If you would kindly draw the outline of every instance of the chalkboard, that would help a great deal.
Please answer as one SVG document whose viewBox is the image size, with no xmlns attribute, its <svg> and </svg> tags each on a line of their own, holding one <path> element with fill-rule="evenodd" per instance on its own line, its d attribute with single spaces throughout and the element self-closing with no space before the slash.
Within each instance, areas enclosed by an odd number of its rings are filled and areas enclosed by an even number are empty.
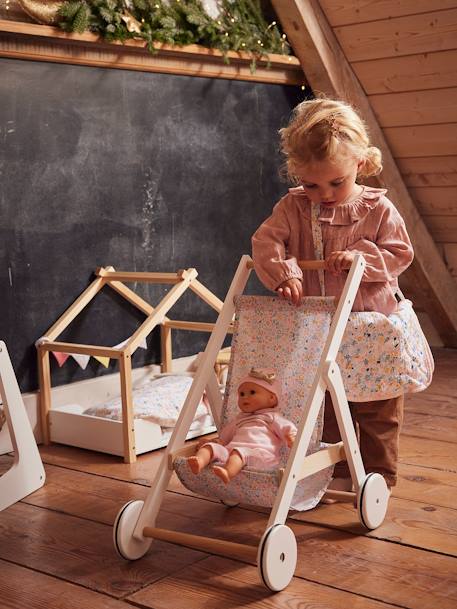
<svg viewBox="0 0 457 609">
<path fill-rule="evenodd" d="M 279 178 L 280 159 L 277 130 L 286 123 L 292 108 L 304 96 L 298 87 L 15 60 L 0 58 L 0 188 L 2 256 L 0 338 L 6 341 L 23 392 L 37 389 L 35 342 L 90 283 L 95 267 L 111 265 L 120 270 L 167 271 L 196 266 L 200 280 L 223 300 L 241 254 L 250 252 L 250 236 L 288 186 Z M 144 316 L 106 287 L 62 336 L 62 340 L 112 346 L 130 336 Z M 52 362 L 53 385 L 114 371 L 114 362 L 107 370 L 92 360 L 85 372 L 71 359 L 60 369 Z M 216 315 L 193 294 L 188 294 L 174 307 L 172 318 L 213 321 Z M 175 330 L 173 344 L 175 357 L 192 354 L 205 347 L 209 335 Z M 139 349 L 132 358 L 135 367 L 160 361 L 158 331 L 149 336 L 147 351 Z M 167 287 L 129 285 L 155 305 Z"/>
</svg>

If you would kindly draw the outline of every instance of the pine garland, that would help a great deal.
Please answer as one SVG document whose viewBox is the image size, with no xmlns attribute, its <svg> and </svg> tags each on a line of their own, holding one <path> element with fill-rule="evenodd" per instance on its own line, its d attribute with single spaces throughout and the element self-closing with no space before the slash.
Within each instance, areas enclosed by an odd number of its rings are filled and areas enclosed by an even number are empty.
<svg viewBox="0 0 457 609">
<path fill-rule="evenodd" d="M 155 52 L 154 43 L 163 43 L 179 46 L 194 44 L 217 49 L 223 53 L 226 63 L 228 51 L 246 51 L 252 56 L 251 69 L 255 70 L 257 60 L 271 53 L 289 54 L 290 50 L 285 35 L 280 33 L 275 21 L 268 24 L 262 12 L 259 0 L 218 0 L 220 14 L 215 20 L 206 12 L 200 0 L 71 0 L 64 2 L 58 13 L 60 19 L 59 26 L 66 31 L 82 33 L 87 30 L 97 33 L 109 41 L 124 41 L 131 38 L 141 38 L 145 40 L 150 51 Z"/>
</svg>

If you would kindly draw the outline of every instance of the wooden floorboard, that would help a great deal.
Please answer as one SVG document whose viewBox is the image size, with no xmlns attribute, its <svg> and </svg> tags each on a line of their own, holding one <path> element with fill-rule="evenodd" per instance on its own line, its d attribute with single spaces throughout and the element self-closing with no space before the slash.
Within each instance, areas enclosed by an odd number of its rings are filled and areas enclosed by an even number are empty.
<svg viewBox="0 0 457 609">
<path fill-rule="evenodd" d="M 68 609 L 131 609 L 131 604 L 123 602 L 81 587 L 21 566 L 19 565 L 0 560 L 0 599 L 1 607 L 7 609 L 53 609 L 57 608 Z"/>
<path fill-rule="evenodd" d="M 385 522 L 376 531 L 364 532 L 358 521 L 356 510 L 349 504 L 322 505 L 308 512 L 292 513 L 288 522 L 298 540 L 298 561 L 295 577 L 287 589 L 273 596 L 262 586 L 255 566 L 156 541 L 143 559 L 129 563 L 116 556 L 112 541 L 112 524 L 121 506 L 132 499 L 145 499 L 164 452 L 160 451 L 141 456 L 135 464 L 124 464 L 119 458 L 65 446 L 40 447 L 47 474 L 46 486 L 0 513 L 0 606 L 8 609 L 62 607 L 66 609 L 123 609 L 129 607 L 161 609 L 220 609 L 242 607 L 269 609 L 378 609 L 396 607 L 411 609 L 455 609 L 457 605 L 457 380 L 457 351 L 442 349 L 435 352 L 436 366 L 434 381 L 428 391 L 407 397 L 400 451 L 399 483 L 393 492 Z M 173 476 L 159 515 L 158 526 L 255 545 L 266 527 L 267 511 L 249 506 L 227 509 L 215 499 L 195 497 Z M 12 465 L 12 455 L 0 456 L 0 475 Z"/>
<path fill-rule="evenodd" d="M 261 585 L 255 568 L 225 558 L 211 558 L 162 580 L 155 585 L 149 586 L 130 597 L 131 600 L 151 609 L 197 609 L 204 608 L 231 609 L 245 607 L 252 609 L 308 609 L 392 609 L 394 605 L 376 601 L 326 586 L 319 585 L 299 578 L 294 578 L 287 589 L 273 596 Z"/>
</svg>

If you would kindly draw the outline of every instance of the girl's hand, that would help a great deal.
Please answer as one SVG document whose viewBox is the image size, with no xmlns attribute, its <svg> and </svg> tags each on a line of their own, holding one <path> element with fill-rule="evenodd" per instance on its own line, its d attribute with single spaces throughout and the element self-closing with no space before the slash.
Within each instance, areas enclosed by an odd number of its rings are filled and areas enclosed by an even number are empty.
<svg viewBox="0 0 457 609">
<path fill-rule="evenodd" d="M 302 282 L 297 278 L 292 278 L 282 283 L 277 289 L 278 294 L 284 298 L 284 299 L 289 300 L 295 305 L 299 305 L 301 300 L 303 296 L 303 289 Z"/>
<path fill-rule="evenodd" d="M 348 251 L 334 251 L 325 259 L 326 263 L 326 270 L 335 275 L 339 275 L 342 271 L 350 268 L 353 261 L 355 257 L 355 253 Z"/>
</svg>

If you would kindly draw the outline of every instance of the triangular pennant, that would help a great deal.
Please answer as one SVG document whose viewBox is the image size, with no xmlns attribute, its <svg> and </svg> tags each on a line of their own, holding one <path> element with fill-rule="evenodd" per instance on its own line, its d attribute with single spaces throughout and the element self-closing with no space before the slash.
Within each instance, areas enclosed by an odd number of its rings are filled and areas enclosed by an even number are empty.
<svg viewBox="0 0 457 609">
<path fill-rule="evenodd" d="M 105 368 L 108 368 L 110 362 L 110 358 L 109 357 L 101 356 L 93 356 L 94 358 L 95 359 L 101 363 Z"/>
<path fill-rule="evenodd" d="M 78 364 L 83 370 L 87 367 L 90 357 L 89 355 L 79 354 L 70 354 L 75 360 Z"/>
<path fill-rule="evenodd" d="M 57 361 L 60 368 L 61 367 L 62 367 L 64 363 L 65 363 L 69 356 L 69 354 L 67 353 L 58 352 L 52 351 L 52 353 Z"/>
<path fill-rule="evenodd" d="M 120 343 L 112 347 L 114 349 L 122 349 L 127 343 L 129 339 L 130 338 L 126 339 Z"/>
<path fill-rule="evenodd" d="M 132 337 L 129 337 L 129 338 L 114 346 L 113 349 L 122 349 L 127 343 L 130 339 Z M 141 342 L 138 346 L 139 347 L 143 349 L 147 349 L 147 344 L 146 337 L 144 337 Z"/>
</svg>

